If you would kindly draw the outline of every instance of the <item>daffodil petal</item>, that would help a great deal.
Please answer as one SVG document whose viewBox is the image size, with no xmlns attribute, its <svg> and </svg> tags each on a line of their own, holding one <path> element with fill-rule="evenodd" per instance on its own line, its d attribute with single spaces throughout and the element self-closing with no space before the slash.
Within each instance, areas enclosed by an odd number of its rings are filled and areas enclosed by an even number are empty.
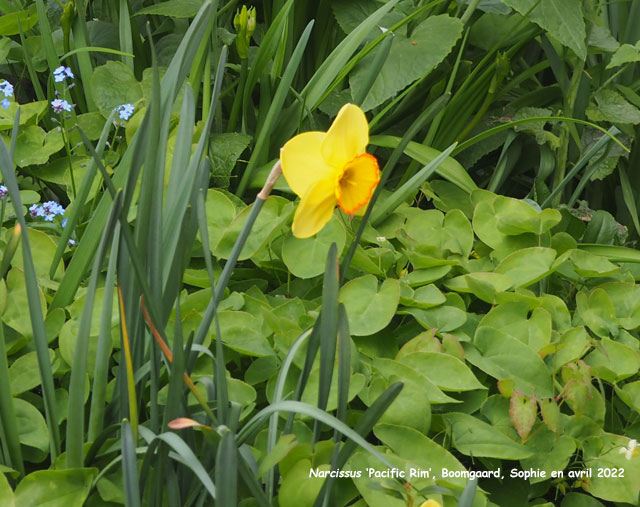
<svg viewBox="0 0 640 507">
<path fill-rule="evenodd" d="M 321 153 L 321 145 L 327 133 L 313 131 L 300 134 L 291 139 L 282 147 L 280 155 L 282 169 L 285 179 L 290 187 L 299 197 L 303 197 L 311 186 L 319 180 L 330 179 L 337 170 L 328 165 L 324 160 Z"/>
<path fill-rule="evenodd" d="M 364 153 L 369 142 L 369 130 L 367 121 L 364 113 L 358 106 L 351 104 L 345 104 L 341 109 L 327 133 L 325 138 L 322 143 L 322 155 L 327 163 L 332 166 L 342 169 L 346 164 L 357 156 Z"/>
<path fill-rule="evenodd" d="M 340 207 L 345 213 L 354 214 L 368 203 L 380 179 L 378 164 L 376 158 L 369 154 L 365 153 L 357 157 L 346 165 L 344 172 L 340 178 L 335 190 L 337 201 Z"/>
<path fill-rule="evenodd" d="M 336 203 L 334 188 L 334 181 L 331 179 L 316 181 L 302 198 L 294 216 L 292 228 L 294 236 L 301 238 L 307 238 L 312 236 L 319 232 L 327 223 L 331 219 Z"/>
</svg>

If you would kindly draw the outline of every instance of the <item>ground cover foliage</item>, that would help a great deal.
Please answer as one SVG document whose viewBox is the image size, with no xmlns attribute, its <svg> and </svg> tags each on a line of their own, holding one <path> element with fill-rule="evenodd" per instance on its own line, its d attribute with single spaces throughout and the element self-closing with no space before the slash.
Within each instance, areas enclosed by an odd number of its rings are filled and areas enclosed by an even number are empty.
<svg viewBox="0 0 640 507">
<path fill-rule="evenodd" d="M 640 502 L 640 351 L 639 222 L 638 218 L 640 93 L 640 1 L 556 0 L 351 0 L 310 2 L 265 0 L 252 6 L 206 0 L 0 1 L 0 167 L 2 175 L 0 218 L 0 506 L 205 505 L 563 506 L 636 505 Z M 285 142 L 302 131 L 325 131 L 345 103 L 357 104 L 368 114 L 371 151 L 377 158 L 383 175 L 365 216 L 350 217 L 337 208 L 330 222 L 314 237 L 299 240 L 290 229 L 297 201 L 282 177 L 267 198 L 259 193 Z M 442 471 L 501 471 L 501 478 L 442 477 Z M 369 476 L 368 470 L 395 469 L 408 472 L 406 478 Z M 409 477 L 410 469 L 430 470 L 431 476 Z"/>
</svg>

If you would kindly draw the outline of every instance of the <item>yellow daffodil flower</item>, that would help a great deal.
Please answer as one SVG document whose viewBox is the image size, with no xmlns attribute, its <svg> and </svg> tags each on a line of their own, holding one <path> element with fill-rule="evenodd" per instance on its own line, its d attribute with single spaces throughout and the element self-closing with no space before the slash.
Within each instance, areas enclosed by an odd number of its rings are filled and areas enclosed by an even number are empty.
<svg viewBox="0 0 640 507">
<path fill-rule="evenodd" d="M 283 173 L 290 187 L 301 199 L 295 214 L 292 229 L 294 236 L 301 238 L 313 236 L 323 228 L 331 218 L 336 204 L 346 213 L 352 215 L 368 203 L 380 179 L 379 168 L 376 158 L 365 151 L 369 141 L 369 131 L 367 121 L 363 111 L 356 105 L 346 104 L 341 109 L 327 132 L 306 132 L 296 136 L 287 142 L 281 150 L 281 163 Z"/>
</svg>

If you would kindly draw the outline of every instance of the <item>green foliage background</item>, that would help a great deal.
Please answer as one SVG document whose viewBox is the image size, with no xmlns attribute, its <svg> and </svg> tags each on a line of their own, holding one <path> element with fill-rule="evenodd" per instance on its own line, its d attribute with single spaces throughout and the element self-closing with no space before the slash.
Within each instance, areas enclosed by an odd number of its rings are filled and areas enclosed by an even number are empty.
<svg viewBox="0 0 640 507">
<path fill-rule="evenodd" d="M 277 505 L 418 506 L 430 498 L 444 506 L 637 505 L 640 501 L 640 459 L 633 444 L 640 439 L 640 305 L 638 236 L 640 85 L 640 1 L 557 0 L 420 0 L 260 1 L 247 11 L 237 0 L 0 1 L 0 76 L 15 87 L 9 108 L 0 110 L 0 167 L 6 191 L 0 209 L 0 506 Z M 289 227 L 297 203 L 282 177 L 267 200 L 257 196 L 286 141 L 298 132 L 327 129 L 340 107 L 349 102 L 360 105 L 370 122 L 370 148 L 382 167 L 382 180 L 364 217 L 352 218 L 337 210 L 328 226 L 313 238 L 295 239 Z M 367 469 L 432 469 L 431 476 L 402 480 L 368 477 Z M 506 479 L 441 478 L 440 470 L 501 470 Z M 63 204 L 66 215 L 47 222 L 27 210 L 48 200 Z M 310 470 L 361 471 L 361 477 L 310 477 Z M 75 78 L 56 82 L 52 72 L 68 66 Z M 55 98 L 74 105 L 61 115 L 50 107 Z M 125 121 L 116 107 L 133 104 L 134 114 Z M 529 479 L 509 477 L 511 470 L 539 472 Z"/>
</svg>

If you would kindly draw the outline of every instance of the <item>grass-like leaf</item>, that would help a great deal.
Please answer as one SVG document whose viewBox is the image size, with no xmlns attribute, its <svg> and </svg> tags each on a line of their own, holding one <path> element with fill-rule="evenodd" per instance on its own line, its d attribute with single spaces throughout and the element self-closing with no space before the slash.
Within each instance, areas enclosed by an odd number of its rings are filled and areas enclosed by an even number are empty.
<svg viewBox="0 0 640 507">
<path fill-rule="evenodd" d="M 28 236 L 14 164 L 3 138 L 0 143 L 0 170 L 9 195 L 11 199 L 22 236 L 22 248 L 25 282 L 35 350 L 37 355 L 47 426 L 50 433 L 50 445 L 51 459 L 55 460 L 60 451 L 60 437 L 52 369 L 49 356 L 48 341 L 40 301 L 39 289 Z M 19 108 L 14 119 L 13 136 L 17 136 L 20 113 Z M 12 140 L 12 146 L 16 142 Z"/>
<path fill-rule="evenodd" d="M 123 476 L 125 500 L 126 507 L 140 507 L 140 497 L 137 460 L 136 447 L 136 441 L 131 427 L 128 421 L 124 420 L 122 424 L 122 429 L 121 442 L 122 448 Z"/>
</svg>

